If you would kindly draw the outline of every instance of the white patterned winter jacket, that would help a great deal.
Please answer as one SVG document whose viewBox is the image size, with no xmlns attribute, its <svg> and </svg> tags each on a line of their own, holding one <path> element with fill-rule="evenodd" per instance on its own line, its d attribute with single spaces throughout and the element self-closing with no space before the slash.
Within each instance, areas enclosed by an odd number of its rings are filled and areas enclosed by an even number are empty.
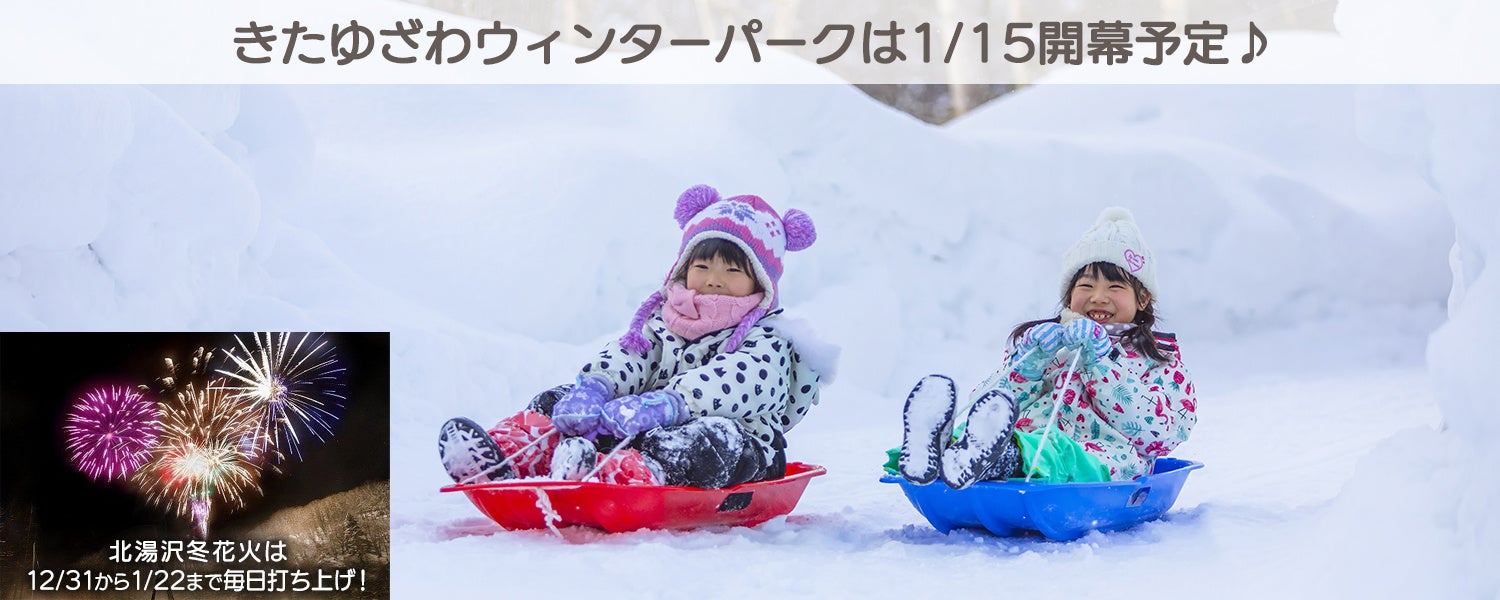
<svg viewBox="0 0 1500 600">
<path fill-rule="evenodd" d="M 1154 458 L 1165 455 L 1188 438 L 1197 420 L 1194 387 L 1183 365 L 1174 335 L 1156 332 L 1157 343 L 1168 353 L 1168 362 L 1160 363 L 1124 344 L 1116 343 L 1111 355 L 1088 367 L 1079 366 L 1068 386 L 1061 381 L 1068 369 L 1068 361 L 1057 357 L 1048 363 L 1039 381 L 1030 381 L 1007 366 L 997 371 L 973 392 L 971 401 L 993 389 L 1002 389 L 1016 398 L 1020 407 L 1015 429 L 1026 432 L 1040 432 L 1047 422 L 1055 401 L 1063 403 L 1056 419 L 1056 429 L 1072 437 L 1109 469 L 1111 480 L 1127 480 L 1147 472 Z M 1008 365 L 1012 350 L 1007 352 L 1002 364 Z"/>
<path fill-rule="evenodd" d="M 637 394 L 659 389 L 671 389 L 682 395 L 693 417 L 721 416 L 738 422 L 747 433 L 756 436 L 766 450 L 766 464 L 771 464 L 780 435 L 799 423 L 809 408 L 818 403 L 820 374 L 807 364 L 789 339 L 777 329 L 779 308 L 757 322 L 734 353 L 719 353 L 720 346 L 733 334 L 733 327 L 710 333 L 690 343 L 667 328 L 659 309 L 645 325 L 643 333 L 652 346 L 645 357 L 622 350 L 617 340 L 610 343 L 581 371 L 605 375 L 614 384 L 614 397 Z"/>
</svg>

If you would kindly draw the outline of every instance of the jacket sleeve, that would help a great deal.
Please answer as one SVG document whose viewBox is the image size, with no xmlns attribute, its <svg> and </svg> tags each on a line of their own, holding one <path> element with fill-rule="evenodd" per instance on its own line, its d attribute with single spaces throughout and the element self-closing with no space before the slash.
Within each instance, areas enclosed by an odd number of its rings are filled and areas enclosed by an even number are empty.
<svg viewBox="0 0 1500 600">
<path fill-rule="evenodd" d="M 1045 395 L 1045 390 L 1050 389 L 1047 383 L 1051 378 L 1044 376 L 1037 380 L 1027 379 L 1016 366 L 1010 364 L 1015 349 L 1008 349 L 1003 355 L 999 368 L 971 392 L 968 405 L 972 405 L 979 398 L 993 390 L 1001 390 L 1015 398 L 1024 411 L 1025 406 L 1034 401 L 1038 396 Z M 1047 361 L 1046 357 L 1031 356 L 1027 359 Z M 1056 366 L 1052 364 L 1047 364 L 1045 372 L 1051 372 Z M 967 415 L 955 415 L 958 420 L 965 419 Z"/>
<path fill-rule="evenodd" d="M 663 350 L 663 345 L 655 329 L 648 324 L 641 332 L 650 343 L 650 348 L 644 356 L 626 351 L 620 345 L 618 340 L 611 341 L 593 360 L 582 367 L 580 375 L 596 374 L 605 376 L 614 386 L 613 397 L 640 394 L 654 389 L 649 384 L 655 380 L 655 373 L 659 367 Z"/>
<path fill-rule="evenodd" d="M 778 422 L 785 411 L 790 382 L 791 344 L 761 328 L 755 328 L 735 352 L 718 354 L 704 364 L 686 371 L 670 379 L 665 387 L 680 392 L 694 417 L 719 416 L 733 419 L 748 420 L 759 416 L 774 417 L 770 422 Z"/>
<path fill-rule="evenodd" d="M 1162 363 L 1142 357 L 1144 368 L 1131 369 L 1133 361 L 1101 360 L 1081 375 L 1088 378 L 1083 384 L 1092 409 L 1103 421 L 1129 438 L 1130 443 L 1139 455 L 1154 457 L 1164 456 L 1187 439 L 1196 422 L 1196 402 L 1193 385 L 1181 360 L 1180 351 L 1173 347 L 1168 362 Z"/>
</svg>

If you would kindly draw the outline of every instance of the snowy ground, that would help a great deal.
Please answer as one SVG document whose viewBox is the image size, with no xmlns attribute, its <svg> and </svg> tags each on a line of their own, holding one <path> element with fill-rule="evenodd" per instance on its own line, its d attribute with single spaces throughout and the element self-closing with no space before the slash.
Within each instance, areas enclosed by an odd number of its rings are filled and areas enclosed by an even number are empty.
<svg viewBox="0 0 1500 600">
<path fill-rule="evenodd" d="M 505 585 L 533 591 L 536 580 L 567 581 L 569 593 L 665 597 L 925 597 L 950 588 L 933 582 L 934 577 L 1020 594 L 1094 593 L 1123 581 L 1142 580 L 1140 585 L 1161 586 L 1165 597 L 1258 597 L 1265 592 L 1294 593 L 1311 576 L 1300 554 L 1283 552 L 1284 546 L 1309 542 L 1300 531 L 1316 519 L 1355 472 L 1356 463 L 1381 440 L 1408 428 L 1432 428 L 1439 420 L 1415 352 L 1407 350 L 1405 360 L 1379 359 L 1388 368 L 1302 372 L 1301 357 L 1265 361 L 1269 373 L 1213 376 L 1236 367 L 1207 358 L 1212 354 L 1224 356 L 1269 340 L 1206 347 L 1196 366 L 1207 394 L 1201 426 L 1177 454 L 1206 462 L 1209 468 L 1194 473 L 1169 519 L 1122 533 L 1096 534 L 1066 545 L 1038 538 L 1000 539 L 965 531 L 942 536 L 925 524 L 896 487 L 878 483 L 881 446 L 899 443 L 899 406 L 890 399 L 850 397 L 832 386 L 825 401 L 834 418 L 808 419 L 795 436 L 796 458 L 828 466 L 829 475 L 814 480 L 793 515 L 755 528 L 683 533 L 643 532 L 610 536 L 583 529 L 564 530 L 562 540 L 546 532 L 501 532 L 460 497 L 413 498 L 392 521 L 399 572 L 418 581 L 405 588 L 414 593 L 453 573 L 506 572 Z M 1167 584 L 1148 574 L 1158 568 L 1182 573 Z M 1338 327 L 1300 327 L 1297 333 L 1315 338 Z M 884 407 L 867 411 L 833 406 L 861 402 Z M 470 583 L 461 581 L 442 584 L 458 592 Z M 1326 551 L 1340 548 L 1339 540 L 1325 540 Z M 1342 424 L 1335 433 L 1323 429 L 1330 421 Z M 442 480 L 424 473 L 421 478 L 437 486 Z M 1362 577 L 1356 570 L 1338 577 Z"/>
<path fill-rule="evenodd" d="M 1480 434 L 1436 434 L 1440 422 L 1481 433 L 1495 421 L 1479 408 L 1435 394 L 1427 337 L 1443 322 L 1452 279 L 1445 260 L 1455 237 L 1447 206 L 1486 215 L 1462 174 L 1485 171 L 1500 154 L 1459 152 L 1484 142 L 1448 137 L 1428 151 L 1424 135 L 1455 131 L 1406 102 L 1388 101 L 1372 126 L 1367 102 L 1412 95 L 1396 88 L 1034 87 L 947 127 L 931 128 L 842 87 L 388 87 L 0 88 L 0 190 L 0 327 L 11 329 L 371 329 L 392 331 L 392 567 L 395 598 L 589 595 L 600 597 L 925 597 L 971 589 L 1009 593 L 1202 597 L 1495 594 L 1495 578 L 1480 571 L 1496 541 L 1483 513 L 1500 495 L 1455 479 L 1479 471 L 1461 455 Z M 819 243 L 788 258 L 783 303 L 843 349 L 840 378 L 790 437 L 792 459 L 826 465 L 793 514 L 756 528 L 618 535 L 501 531 L 459 496 L 436 493 L 447 480 L 435 458 L 436 427 L 454 414 L 491 422 L 513 412 L 533 393 L 563 380 L 621 327 L 659 280 L 677 244 L 670 203 L 682 189 L 700 182 L 809 212 L 819 226 Z M 894 487 L 877 483 L 883 450 L 899 441 L 900 401 L 919 375 L 946 371 L 968 387 L 988 373 L 1012 324 L 1055 311 L 1057 257 L 1107 204 L 1130 206 L 1158 257 L 1167 328 L 1177 331 L 1200 391 L 1200 427 L 1177 454 L 1202 461 L 1168 520 L 1068 544 L 933 532 Z M 1454 336 L 1444 375 L 1479 390 L 1478 341 Z M 1430 89 L 1428 102 L 1463 105 L 1473 94 Z M 1477 278 L 1471 307 L 1500 297 Z M 1480 218 L 1468 239 L 1494 234 Z"/>
</svg>

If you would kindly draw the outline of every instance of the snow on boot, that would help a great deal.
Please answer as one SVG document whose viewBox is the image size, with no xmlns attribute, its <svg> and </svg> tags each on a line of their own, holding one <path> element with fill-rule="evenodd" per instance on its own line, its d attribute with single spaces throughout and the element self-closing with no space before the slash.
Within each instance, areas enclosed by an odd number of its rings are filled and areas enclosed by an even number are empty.
<svg viewBox="0 0 1500 600">
<path fill-rule="evenodd" d="M 499 447 L 503 455 L 513 457 L 509 466 L 517 478 L 548 475 L 553 452 L 561 439 L 552 423 L 551 419 L 542 413 L 526 410 L 500 421 L 488 432 Z"/>
<path fill-rule="evenodd" d="M 597 463 L 598 453 L 594 443 L 583 437 L 571 437 L 562 440 L 553 452 L 550 465 L 550 473 L 552 478 L 574 481 L 580 481 L 586 475 L 593 470 Z"/>
<path fill-rule="evenodd" d="M 963 435 L 941 454 L 941 477 L 953 489 L 964 489 L 987 474 L 996 471 L 996 465 L 1008 456 L 1015 457 L 1016 452 L 1007 452 L 1007 446 L 1014 447 L 1011 436 L 1018 409 L 1016 400 L 999 390 L 992 390 L 980 398 L 970 410 Z"/>
<path fill-rule="evenodd" d="M 502 464 L 505 457 L 499 447 L 486 431 L 473 421 L 465 418 L 452 418 L 441 427 L 438 447 L 441 460 L 447 472 L 457 484 L 480 483 L 512 477 L 510 466 Z"/>
<path fill-rule="evenodd" d="M 752 435 L 747 435 L 735 421 L 722 417 L 712 416 L 691 420 L 681 425 L 657 428 L 645 433 L 637 444 L 644 456 L 661 470 L 657 473 L 664 485 L 709 488 L 722 488 L 781 475 L 780 471 L 772 472 L 771 466 L 766 464 L 767 449 Z"/>
<path fill-rule="evenodd" d="M 942 375 L 929 375 L 918 382 L 906 401 L 903 414 L 904 432 L 903 442 L 898 462 L 901 475 L 909 481 L 919 484 L 928 484 L 938 478 L 940 467 L 940 458 L 946 441 L 950 437 L 956 401 L 956 388 L 952 379 Z"/>
</svg>

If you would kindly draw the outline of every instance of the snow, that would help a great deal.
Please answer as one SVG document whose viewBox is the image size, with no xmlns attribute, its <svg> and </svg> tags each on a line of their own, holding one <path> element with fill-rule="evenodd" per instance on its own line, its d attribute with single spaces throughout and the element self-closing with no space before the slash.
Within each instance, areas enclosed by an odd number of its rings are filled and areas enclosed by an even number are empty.
<svg viewBox="0 0 1500 600">
<path fill-rule="evenodd" d="M 957 400 L 952 380 L 938 376 L 928 376 L 918 382 L 908 396 L 903 406 L 903 446 L 906 459 L 901 465 L 900 471 L 918 481 L 931 481 L 938 471 L 940 456 L 941 435 L 948 435 L 952 430 Z"/>
<path fill-rule="evenodd" d="M 966 427 L 962 436 L 941 453 L 941 472 L 945 481 L 956 487 L 965 487 L 974 481 L 992 473 L 1007 477 L 1011 475 L 1005 468 L 977 469 L 975 465 L 1005 463 L 992 458 L 1001 453 L 1010 445 L 1012 426 L 1016 422 L 1015 405 L 1008 395 L 991 393 L 978 399 L 968 412 L 955 418 L 963 419 Z M 1048 427 L 1054 422 L 1049 418 Z M 941 414 L 950 414 L 948 409 Z"/>
<path fill-rule="evenodd" d="M 553 454 L 549 470 L 554 478 L 578 481 L 593 473 L 596 466 L 597 452 L 593 445 L 580 438 L 566 438 L 559 444 Z M 573 439 L 580 439 L 574 443 Z"/>
<path fill-rule="evenodd" d="M 1453 282 L 1448 303 L 1449 320 L 1432 336 L 1426 356 L 1432 390 L 1444 417 L 1443 433 L 1413 433 L 1382 446 L 1351 486 L 1357 490 L 1372 490 L 1390 477 L 1379 461 L 1389 461 L 1422 484 L 1411 497 L 1399 498 L 1386 510 L 1400 510 L 1451 534 L 1431 541 L 1458 553 L 1453 557 L 1426 557 L 1433 572 L 1446 574 L 1457 595 L 1493 595 L 1500 586 L 1500 575 L 1488 567 L 1500 553 L 1500 484 L 1485 468 L 1500 457 L 1500 414 L 1496 413 L 1486 376 L 1495 364 L 1487 343 L 1500 335 L 1500 320 L 1495 310 L 1500 293 L 1500 275 L 1487 266 L 1500 232 L 1500 207 L 1495 203 L 1500 187 L 1493 174 L 1500 171 L 1500 115 L 1495 114 L 1500 90 L 1493 86 L 1423 89 L 1416 104 L 1431 129 L 1424 145 L 1435 185 L 1442 193 L 1456 227 L 1456 242 L 1449 256 Z M 1356 493 L 1340 500 L 1352 511 L 1371 508 L 1373 504 Z M 1367 561 L 1384 558 L 1380 544 L 1365 545 Z M 1405 110 L 1371 113 L 1376 124 L 1383 117 L 1403 117 Z M 1403 580 L 1404 589 L 1420 590 Z"/>
<path fill-rule="evenodd" d="M 2 86 L 0 94 L 0 329 L 347 329 L 392 331 L 392 556 L 394 597 L 545 595 L 566 584 L 569 595 L 615 597 L 925 597 L 967 589 L 1050 596 L 1145 590 L 1158 597 L 1496 595 L 1500 488 L 1486 466 L 1500 455 L 1500 422 L 1487 381 L 1500 281 L 1486 263 L 1497 242 L 1500 100 L 1494 88 L 1207 87 L 1038 86 L 1002 99 L 947 127 L 930 127 L 841 86 L 222 87 L 192 88 Z M 487 425 L 517 410 L 536 392 L 571 379 L 585 359 L 620 332 L 672 262 L 678 232 L 670 216 L 676 195 L 696 182 L 766 197 L 777 209 L 802 208 L 818 224 L 819 242 L 787 258 L 782 305 L 841 350 L 838 379 L 788 438 L 792 459 L 825 465 L 793 514 L 758 527 L 685 532 L 501 531 L 461 496 L 436 492 L 448 482 L 433 446 L 441 422 L 462 414 Z M 1105 205 L 1129 206 L 1157 255 L 1165 329 L 1176 331 L 1200 391 L 1200 426 L 1174 455 L 1203 461 L 1166 520 L 1066 544 L 932 531 L 894 486 L 877 483 L 884 450 L 900 443 L 902 401 L 923 374 L 948 373 L 964 394 L 995 368 L 1013 324 L 1057 312 L 1058 258 Z"/>
</svg>

